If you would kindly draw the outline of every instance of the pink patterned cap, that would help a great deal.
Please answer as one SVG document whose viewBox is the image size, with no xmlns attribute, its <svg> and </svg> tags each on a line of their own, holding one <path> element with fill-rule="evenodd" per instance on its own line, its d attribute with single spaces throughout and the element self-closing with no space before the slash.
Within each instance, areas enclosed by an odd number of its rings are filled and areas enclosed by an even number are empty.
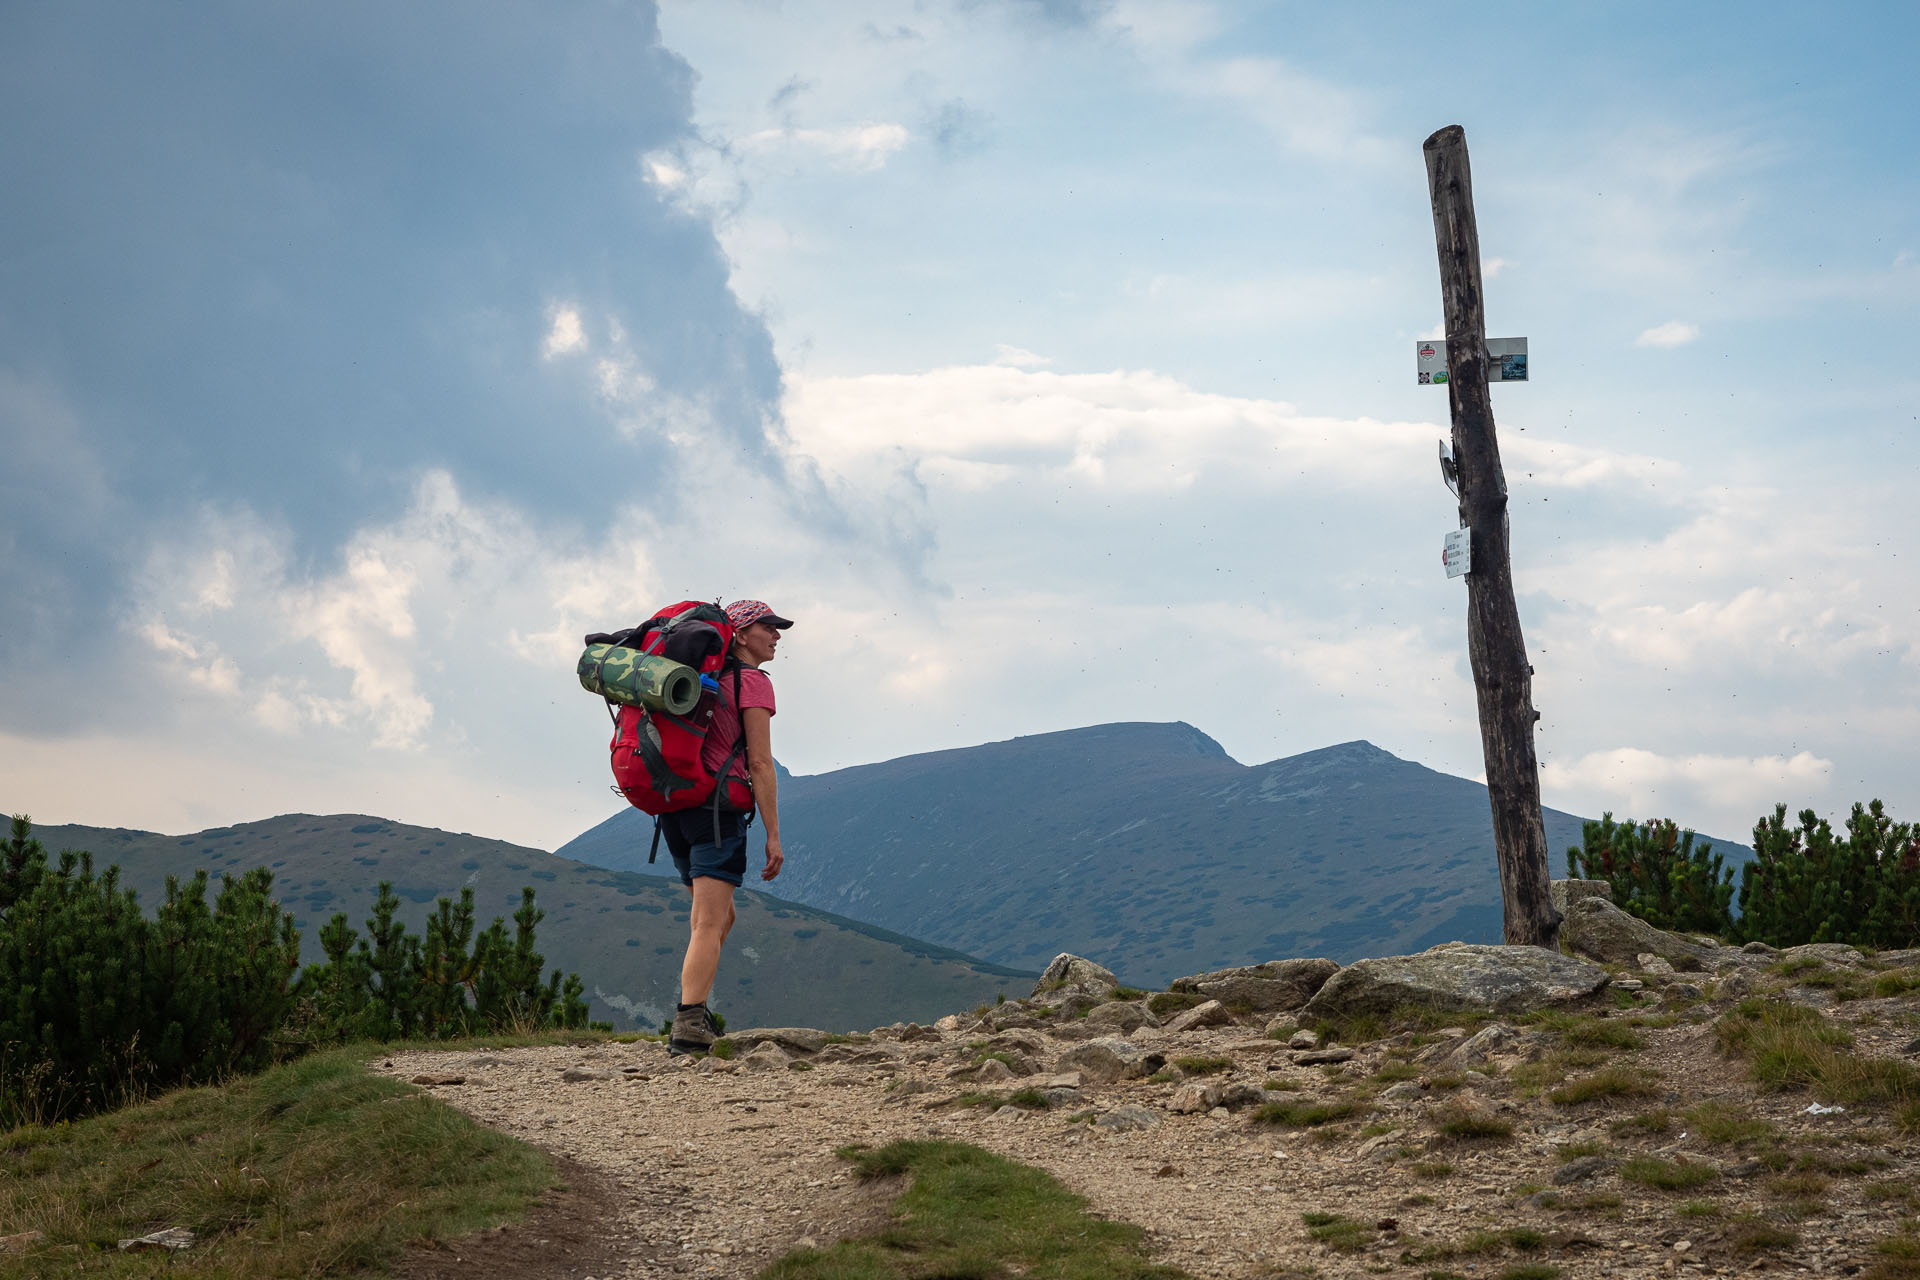
<svg viewBox="0 0 1920 1280">
<path fill-rule="evenodd" d="M 725 606 L 729 619 L 736 630 L 741 630 L 757 622 L 765 621 L 777 628 L 783 630 L 792 626 L 792 621 L 776 614 L 765 602 L 757 600 L 740 600 Z"/>
</svg>

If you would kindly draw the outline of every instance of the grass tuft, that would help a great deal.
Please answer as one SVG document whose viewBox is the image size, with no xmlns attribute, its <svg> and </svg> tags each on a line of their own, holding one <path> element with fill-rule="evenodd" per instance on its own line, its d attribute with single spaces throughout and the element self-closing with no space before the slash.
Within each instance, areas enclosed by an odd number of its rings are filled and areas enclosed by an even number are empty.
<svg viewBox="0 0 1920 1280">
<path fill-rule="evenodd" d="M 220 1086 L 180 1090 L 149 1102 L 52 1128 L 21 1127 L 6 1134 L 6 1144 L 26 1159 L 0 1161 L 0 1220 L 8 1231 L 41 1230 L 47 1239 L 37 1249 L 0 1256 L 0 1277 L 38 1276 L 75 1267 L 76 1253 L 105 1275 L 151 1275 L 153 1262 L 115 1251 L 116 1241 L 177 1225 L 200 1234 L 191 1259 L 192 1274 L 235 1280 L 293 1275 L 350 1274 L 387 1269 L 411 1242 L 449 1240 L 522 1216 L 554 1179 L 549 1160 L 534 1148 L 483 1127 L 423 1092 L 365 1069 L 366 1045 L 319 1054 Z"/>
<path fill-rule="evenodd" d="M 1568 1080 L 1549 1092 L 1548 1097 L 1559 1105 L 1575 1105 L 1602 1099 L 1643 1097 L 1652 1095 L 1654 1091 L 1647 1072 L 1634 1067 L 1614 1065 L 1603 1068 L 1588 1075 Z"/>
<path fill-rule="evenodd" d="M 1512 1121 L 1472 1107 L 1455 1103 L 1442 1108 L 1435 1113 L 1436 1126 L 1441 1134 L 1459 1140 L 1478 1140 L 1511 1138 L 1515 1127 Z"/>
<path fill-rule="evenodd" d="M 1322 1212 L 1306 1212 L 1301 1215 L 1303 1223 L 1308 1227 L 1308 1237 L 1341 1253 L 1359 1252 L 1372 1242 L 1379 1230 L 1373 1225 L 1347 1218 L 1341 1215 Z"/>
<path fill-rule="evenodd" d="M 1636 1156 L 1624 1161 L 1618 1169 L 1619 1176 L 1626 1180 L 1662 1190 L 1675 1191 L 1697 1188 L 1718 1177 L 1718 1172 L 1709 1164 L 1683 1160 L 1668 1160 L 1653 1156 Z"/>
<path fill-rule="evenodd" d="M 1232 1069 L 1235 1064 L 1232 1058 L 1224 1056 L 1191 1056 L 1173 1058 L 1172 1063 L 1190 1076 L 1214 1074 Z"/>
<path fill-rule="evenodd" d="M 1853 1034 L 1814 1010 L 1779 1000 L 1749 998 L 1730 1011 L 1716 1024 L 1716 1035 L 1726 1052 L 1750 1058 L 1754 1080 L 1772 1089 L 1810 1088 L 1825 1101 L 1853 1104 L 1882 1104 L 1897 1107 L 1895 1123 L 1904 1128 L 1909 1120 L 1920 1121 L 1920 1069 L 1905 1062 L 1853 1053 Z"/>
<path fill-rule="evenodd" d="M 1013 1274 L 1042 1275 L 1067 1280 L 1176 1280 L 1185 1273 L 1146 1261 L 1140 1248 L 1145 1234 L 1139 1227 L 1090 1216 L 1083 1200 L 1043 1172 L 965 1144 L 941 1141 L 901 1141 L 873 1150 L 843 1150 L 861 1180 L 903 1177 L 911 1181 L 896 1203 L 893 1221 L 877 1235 L 842 1241 L 825 1250 L 795 1250 L 761 1273 L 765 1280 L 893 1280 L 925 1276 L 985 1278 Z"/>
<path fill-rule="evenodd" d="M 1363 1114 L 1368 1110 L 1366 1104 L 1351 1100 L 1334 1100 L 1326 1102 L 1278 1101 L 1263 1104 L 1254 1111 L 1253 1118 L 1257 1123 L 1285 1127 L 1317 1127 Z"/>
</svg>

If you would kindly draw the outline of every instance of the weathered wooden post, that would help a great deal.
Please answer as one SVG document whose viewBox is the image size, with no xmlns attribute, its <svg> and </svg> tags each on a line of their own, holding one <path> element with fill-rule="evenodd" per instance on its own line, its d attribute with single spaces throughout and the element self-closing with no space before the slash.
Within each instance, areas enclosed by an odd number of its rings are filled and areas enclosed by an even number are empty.
<svg viewBox="0 0 1920 1280">
<path fill-rule="evenodd" d="M 1428 137 L 1423 147 L 1430 191 L 1445 314 L 1447 378 L 1461 525 L 1471 532 L 1471 568 L 1467 575 L 1469 656 L 1474 677 L 1502 892 L 1505 943 L 1558 949 L 1560 915 L 1552 908 L 1534 732 L 1538 715 L 1531 704 L 1531 678 L 1512 585 L 1509 550 L 1508 499 L 1489 394 L 1481 267 L 1466 140 L 1463 128 L 1449 125 Z"/>
</svg>

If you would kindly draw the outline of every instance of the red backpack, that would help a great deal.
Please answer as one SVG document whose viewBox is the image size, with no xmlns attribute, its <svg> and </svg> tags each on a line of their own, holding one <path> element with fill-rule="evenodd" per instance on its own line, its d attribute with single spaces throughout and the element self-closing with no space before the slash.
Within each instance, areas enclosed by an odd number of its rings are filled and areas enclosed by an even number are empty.
<svg viewBox="0 0 1920 1280">
<path fill-rule="evenodd" d="M 734 747 L 716 773 L 708 771 L 701 760 L 704 743 L 721 701 L 720 680 L 731 679 L 736 716 L 740 698 L 740 663 L 730 656 L 735 629 L 723 608 L 711 602 L 685 601 L 666 607 L 638 627 L 611 634 L 598 633 L 584 637 L 588 645 L 609 644 L 667 658 L 700 672 L 702 691 L 694 708 L 683 716 L 641 706 L 608 704 L 614 713 L 615 733 L 609 747 L 616 788 L 633 806 L 657 817 L 710 803 L 714 815 L 715 843 L 719 843 L 721 809 L 752 813 L 754 797 L 746 780 L 731 772 L 735 760 L 745 751 L 744 723 Z M 658 823 L 649 862 L 658 855 Z"/>
</svg>

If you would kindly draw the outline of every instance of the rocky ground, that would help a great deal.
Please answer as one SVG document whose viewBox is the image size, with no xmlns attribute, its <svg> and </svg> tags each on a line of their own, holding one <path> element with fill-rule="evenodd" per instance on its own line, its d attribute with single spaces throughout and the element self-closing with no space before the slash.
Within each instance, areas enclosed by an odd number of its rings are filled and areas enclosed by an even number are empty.
<svg viewBox="0 0 1920 1280">
<path fill-rule="evenodd" d="M 1035 999 L 848 1038 L 795 1028 L 735 1033 L 732 1059 L 670 1059 L 658 1042 L 396 1055 L 374 1066 L 418 1083 L 475 1118 L 567 1157 L 570 1183 L 586 1183 L 603 1221 L 543 1237 L 541 1220 L 459 1246 L 458 1268 L 426 1258 L 417 1274 L 526 1274 L 531 1256 L 552 1276 L 750 1276 L 792 1247 L 868 1232 L 888 1214 L 887 1190 L 854 1182 L 836 1148 L 926 1136 L 966 1141 L 1048 1170 L 1106 1215 L 1145 1227 L 1152 1257 L 1200 1276 L 1629 1276 L 1869 1273 L 1920 1203 L 1920 1143 L 1895 1105 L 1822 1109 L 1811 1092 L 1759 1088 L 1745 1058 L 1722 1047 L 1718 1026 L 1756 996 L 1815 1008 L 1854 1036 L 1853 1055 L 1903 1062 L 1919 1048 L 1920 1003 L 1902 989 L 1920 954 L 1867 958 L 1843 946 L 1743 952 L 1620 924 L 1608 904 L 1585 937 L 1607 966 L 1526 949 L 1457 947 L 1338 969 L 1326 961 L 1292 961 L 1183 980 L 1154 997 L 1119 989 L 1098 967 L 1063 957 Z"/>
</svg>

